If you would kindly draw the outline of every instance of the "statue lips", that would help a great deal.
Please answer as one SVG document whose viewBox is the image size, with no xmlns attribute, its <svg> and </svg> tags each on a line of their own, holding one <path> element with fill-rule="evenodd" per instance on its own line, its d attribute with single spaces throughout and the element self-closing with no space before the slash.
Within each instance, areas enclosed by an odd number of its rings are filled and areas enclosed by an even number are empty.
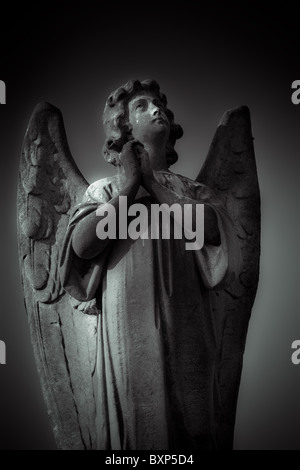
<svg viewBox="0 0 300 470">
<path fill-rule="evenodd" d="M 154 117 L 156 118 L 152 119 L 152 122 L 157 122 L 161 124 L 163 124 L 168 127 L 168 123 L 166 119 L 164 117 L 160 116 L 157 116 L 159 117 Z"/>
</svg>

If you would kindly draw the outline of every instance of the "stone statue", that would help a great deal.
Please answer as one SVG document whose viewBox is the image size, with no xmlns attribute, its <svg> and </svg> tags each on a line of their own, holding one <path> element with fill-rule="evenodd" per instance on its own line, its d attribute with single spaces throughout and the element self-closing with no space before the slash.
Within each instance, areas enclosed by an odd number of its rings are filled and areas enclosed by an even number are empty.
<svg viewBox="0 0 300 470">
<path fill-rule="evenodd" d="M 220 122 L 204 165 L 195 181 L 171 172 L 168 167 L 178 159 L 174 144 L 183 134 L 156 82 L 132 80 L 111 94 L 105 106 L 103 122 L 107 138 L 103 150 L 105 159 L 116 167 L 116 175 L 88 185 L 75 164 L 68 148 L 62 117 L 58 109 L 46 103 L 39 104 L 33 114 L 26 133 L 21 161 L 18 198 L 18 226 L 21 272 L 33 346 L 44 395 L 58 446 L 62 449 L 139 449 L 193 451 L 203 449 L 232 449 L 236 406 L 248 323 L 257 288 L 260 250 L 260 200 L 248 107 L 240 107 L 227 112 Z M 175 203 L 179 212 L 188 208 L 194 228 L 200 205 L 204 209 L 203 245 L 193 244 L 190 234 L 182 229 L 182 237 L 175 237 Z M 154 204 L 169 208 L 169 236 L 163 236 L 164 227 L 157 227 L 149 215 Z M 149 209 L 147 217 L 135 223 L 136 235 L 129 237 L 128 223 L 133 221 L 133 205 Z M 112 223 L 117 236 L 98 237 L 100 220 L 103 229 Z M 124 200 L 128 209 L 128 221 L 120 216 Z"/>
</svg>

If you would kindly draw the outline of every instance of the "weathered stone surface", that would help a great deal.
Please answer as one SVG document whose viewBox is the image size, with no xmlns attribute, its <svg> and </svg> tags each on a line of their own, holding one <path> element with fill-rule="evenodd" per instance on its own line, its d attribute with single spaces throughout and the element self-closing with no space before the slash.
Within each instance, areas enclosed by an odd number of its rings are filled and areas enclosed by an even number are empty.
<svg viewBox="0 0 300 470">
<path fill-rule="evenodd" d="M 45 398 L 59 449 L 129 449 L 188 450 L 232 448 L 235 414 L 247 329 L 258 281 L 260 244 L 260 202 L 249 112 L 245 106 L 226 112 L 218 128 L 205 162 L 195 182 L 172 173 L 167 168 L 178 159 L 174 144 L 183 133 L 167 106 L 167 101 L 155 81 L 131 81 L 111 94 L 105 107 L 103 120 L 107 138 L 103 151 L 105 158 L 116 166 L 117 174 L 88 186 L 75 164 L 68 149 L 61 115 L 57 109 L 47 104 L 38 105 L 29 124 L 21 161 L 18 200 L 20 261 L 25 301 L 36 359 Z M 148 207 L 154 203 L 195 207 L 200 203 L 205 205 L 204 247 L 200 250 L 186 250 L 185 239 L 150 239 L 99 240 L 95 231 L 99 218 L 94 215 L 98 205 L 110 203 L 118 211 L 119 195 L 127 197 L 128 207 L 136 201 Z"/>
</svg>

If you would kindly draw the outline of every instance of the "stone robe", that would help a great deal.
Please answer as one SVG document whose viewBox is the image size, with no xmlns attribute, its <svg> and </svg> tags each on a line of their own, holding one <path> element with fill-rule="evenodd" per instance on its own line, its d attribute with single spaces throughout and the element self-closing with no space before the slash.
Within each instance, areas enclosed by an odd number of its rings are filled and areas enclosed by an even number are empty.
<svg viewBox="0 0 300 470">
<path fill-rule="evenodd" d="M 177 194 L 211 206 L 216 211 L 221 238 L 220 246 L 204 245 L 201 250 L 186 250 L 185 239 L 163 239 L 111 240 L 109 247 L 104 253 L 92 260 L 80 260 L 72 250 L 72 233 L 76 223 L 99 206 L 119 194 L 123 178 L 117 176 L 101 180 L 89 186 L 83 202 L 72 215 L 62 252 L 61 277 L 65 288 L 70 295 L 79 301 L 89 301 L 96 297 L 101 312 L 98 317 L 98 339 L 97 362 L 94 378 L 97 401 L 97 440 L 99 449 L 123 449 L 184 450 L 213 449 L 217 447 L 220 405 L 218 377 L 219 357 L 218 317 L 211 307 L 210 289 L 223 289 L 238 275 L 240 267 L 240 254 L 231 221 L 221 204 L 210 189 L 201 184 L 167 171 L 160 171 L 154 173 L 158 182 Z M 148 206 L 155 201 L 143 191 L 138 193 L 136 200 Z"/>
</svg>

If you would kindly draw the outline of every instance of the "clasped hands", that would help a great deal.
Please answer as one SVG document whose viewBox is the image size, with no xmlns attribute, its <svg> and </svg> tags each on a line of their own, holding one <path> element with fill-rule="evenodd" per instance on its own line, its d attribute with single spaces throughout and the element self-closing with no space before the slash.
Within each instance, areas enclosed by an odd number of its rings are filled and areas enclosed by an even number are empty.
<svg viewBox="0 0 300 470">
<path fill-rule="evenodd" d="M 141 142 L 135 139 L 128 142 L 124 145 L 122 151 L 120 155 L 120 160 L 124 168 L 125 174 L 128 180 L 132 182 L 138 182 L 145 187 L 147 180 L 152 177 L 153 179 L 153 169 L 149 155 L 144 146 Z"/>
</svg>

